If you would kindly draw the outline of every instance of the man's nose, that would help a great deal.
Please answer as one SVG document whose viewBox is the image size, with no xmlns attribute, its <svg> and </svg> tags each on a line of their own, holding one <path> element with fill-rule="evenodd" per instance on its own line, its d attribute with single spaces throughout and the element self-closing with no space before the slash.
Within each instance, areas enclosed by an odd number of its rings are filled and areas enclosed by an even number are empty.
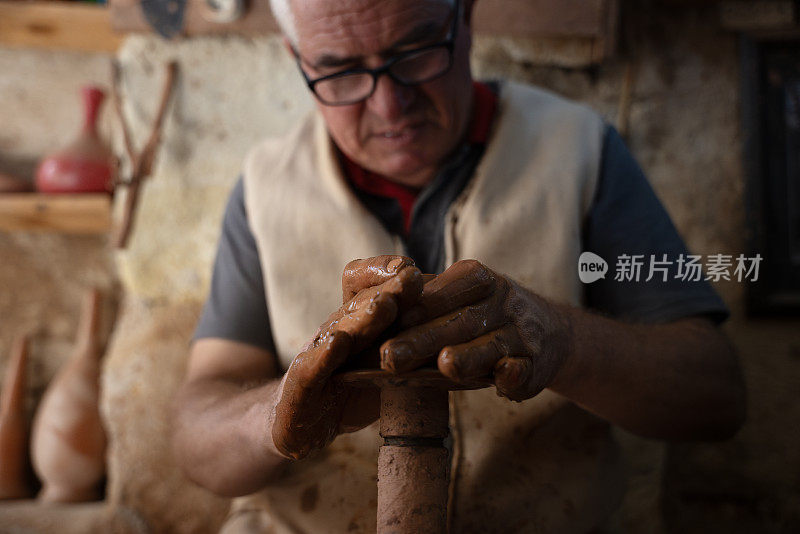
<svg viewBox="0 0 800 534">
<path fill-rule="evenodd" d="M 398 84 L 387 75 L 383 75 L 378 78 L 376 87 L 373 93 L 367 101 L 367 106 L 373 113 L 386 120 L 392 122 L 399 120 L 409 109 L 414 100 L 415 88 Z"/>
</svg>

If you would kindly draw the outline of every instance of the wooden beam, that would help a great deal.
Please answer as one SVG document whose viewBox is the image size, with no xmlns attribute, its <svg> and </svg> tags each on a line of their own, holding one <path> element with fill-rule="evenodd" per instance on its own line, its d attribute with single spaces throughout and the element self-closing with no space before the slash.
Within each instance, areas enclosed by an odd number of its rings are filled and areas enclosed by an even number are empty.
<svg viewBox="0 0 800 534">
<path fill-rule="evenodd" d="M 53 2 L 37 1 L 23 2 L 0 0 L 0 45 L 15 47 L 25 47 L 113 52 L 117 49 L 122 39 L 121 35 L 116 34 L 111 30 L 109 11 L 108 7 L 81 3 Z"/>
<path fill-rule="evenodd" d="M 776 1 L 768 0 L 756 2 L 750 1 L 737 0 L 723 2 L 719 5 L 721 24 L 725 29 L 740 31 L 763 30 L 781 30 L 790 29 L 797 26 L 797 9 L 795 1 L 791 0 Z"/>
<path fill-rule="evenodd" d="M 619 33 L 620 13 L 620 0 L 606 0 L 604 8 L 605 10 L 603 18 L 604 30 L 593 38 L 592 63 L 595 64 L 599 63 L 614 56 L 617 51 Z"/>
<path fill-rule="evenodd" d="M 599 37 L 604 34 L 607 24 L 607 8 L 608 0 L 477 0 L 473 17 L 474 28 L 476 33 L 517 36 L 522 37 Z"/>
<path fill-rule="evenodd" d="M 505 35 L 525 37 L 604 37 L 608 29 L 609 5 L 615 4 L 617 0 L 479 0 L 476 4 L 473 20 L 476 34 Z M 245 13 L 238 21 L 225 24 L 209 22 L 201 17 L 200 5 L 207 0 L 187 0 L 183 36 L 232 33 L 253 36 L 278 32 L 278 27 L 271 13 L 268 0 L 251 0 Z M 112 27 L 118 31 L 152 31 L 143 15 L 139 0 L 109 0 Z"/>
<path fill-rule="evenodd" d="M 111 200 L 109 194 L 48 194 L 20 193 L 0 195 L 0 231 L 18 231 L 51 232 L 73 234 L 106 234 L 111 228 Z"/>
</svg>

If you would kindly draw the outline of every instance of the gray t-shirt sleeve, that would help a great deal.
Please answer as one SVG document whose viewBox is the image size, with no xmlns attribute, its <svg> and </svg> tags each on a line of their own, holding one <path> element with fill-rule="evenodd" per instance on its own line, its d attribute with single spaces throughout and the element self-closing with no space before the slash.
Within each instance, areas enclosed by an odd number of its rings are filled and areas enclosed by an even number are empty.
<svg viewBox="0 0 800 534">
<path fill-rule="evenodd" d="M 608 125 L 605 135 L 601 171 L 594 201 L 584 225 L 583 250 L 593 252 L 608 261 L 609 271 L 604 278 L 585 286 L 586 303 L 588 307 L 610 316 L 638 322 L 666 322 L 690 316 L 704 315 L 719 323 L 729 316 L 728 308 L 707 281 L 685 281 L 677 277 L 679 256 L 689 254 L 683 241 L 637 163 L 614 128 Z M 640 281 L 615 281 L 617 261 L 623 255 L 643 255 Z M 663 282 L 663 275 L 657 274 L 647 283 L 651 255 L 661 262 L 665 253 L 672 264 L 668 266 L 667 280 Z"/>
<path fill-rule="evenodd" d="M 274 351 L 261 267 L 256 243 L 248 222 L 244 202 L 244 185 L 240 177 L 229 197 L 225 212 L 213 270 L 210 292 L 192 339 L 215 337 L 237 341 Z"/>
</svg>

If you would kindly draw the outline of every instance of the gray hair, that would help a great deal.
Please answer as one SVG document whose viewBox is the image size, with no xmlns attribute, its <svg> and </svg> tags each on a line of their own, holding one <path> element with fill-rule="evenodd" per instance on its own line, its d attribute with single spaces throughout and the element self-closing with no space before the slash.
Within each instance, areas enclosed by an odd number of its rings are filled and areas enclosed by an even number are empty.
<svg viewBox="0 0 800 534">
<path fill-rule="evenodd" d="M 290 2 L 292 0 L 270 0 L 270 7 L 275 18 L 282 32 L 288 39 L 293 46 L 297 46 L 297 34 L 293 15 L 291 11 Z"/>
<path fill-rule="evenodd" d="M 270 5 L 273 15 L 277 22 L 282 32 L 288 39 L 292 45 L 296 47 L 298 43 L 297 33 L 293 15 L 290 4 L 291 0 L 270 0 Z M 451 5 L 454 4 L 455 0 L 440 0 Z"/>
</svg>

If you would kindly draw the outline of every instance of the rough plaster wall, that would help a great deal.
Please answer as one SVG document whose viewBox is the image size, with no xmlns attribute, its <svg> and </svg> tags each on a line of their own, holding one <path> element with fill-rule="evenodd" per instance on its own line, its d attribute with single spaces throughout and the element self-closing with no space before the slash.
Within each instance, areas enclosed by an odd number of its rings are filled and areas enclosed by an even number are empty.
<svg viewBox="0 0 800 534">
<path fill-rule="evenodd" d="M 162 148 L 157 159 L 154 174 L 143 189 L 135 232 L 127 250 L 117 255 L 120 276 L 127 290 L 139 298 L 174 301 L 202 301 L 206 294 L 221 214 L 229 192 L 240 171 L 245 154 L 258 140 L 287 130 L 310 109 L 311 103 L 304 85 L 278 37 L 258 40 L 236 39 L 197 39 L 170 44 L 153 37 L 130 37 L 118 54 L 124 72 L 121 91 L 125 94 L 125 112 L 134 129 L 134 137 L 140 144 L 147 136 L 157 102 L 163 76 L 162 64 L 173 59 L 179 60 L 180 70 L 173 106 L 165 123 Z"/>
</svg>

